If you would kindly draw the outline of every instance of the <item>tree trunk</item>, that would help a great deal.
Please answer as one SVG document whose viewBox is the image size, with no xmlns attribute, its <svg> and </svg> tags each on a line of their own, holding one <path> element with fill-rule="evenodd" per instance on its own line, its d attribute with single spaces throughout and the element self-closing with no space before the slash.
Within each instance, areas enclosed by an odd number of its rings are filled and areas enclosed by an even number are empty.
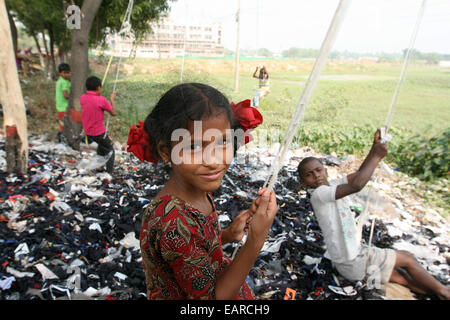
<svg viewBox="0 0 450 320">
<path fill-rule="evenodd" d="M 41 67 L 45 70 L 45 65 L 44 58 L 42 52 L 41 47 L 38 40 L 37 36 L 33 31 L 33 33 L 32 35 L 36 45 L 38 51 L 40 62 Z"/>
<path fill-rule="evenodd" d="M 51 68 L 50 60 L 49 59 L 50 55 L 46 40 L 44 30 L 41 30 L 42 40 L 43 38 L 43 43 L 46 55 L 45 56 L 45 69 L 44 74 L 45 72 L 45 77 L 50 80 Z"/>
<path fill-rule="evenodd" d="M 7 12 L 10 26 L 11 30 L 12 42 L 13 40 L 14 53 L 17 54 L 18 44 L 18 35 L 16 26 L 13 18 L 10 13 L 8 9 L 7 8 Z"/>
<path fill-rule="evenodd" d="M 47 27 L 48 33 L 49 33 L 50 43 L 50 61 L 52 68 L 51 67 L 52 71 L 51 76 L 52 80 L 56 81 L 58 78 L 58 73 L 55 58 L 55 52 L 54 47 L 55 49 L 54 38 L 53 27 L 50 23 Z"/>
<path fill-rule="evenodd" d="M 80 97 L 85 91 L 85 82 L 88 76 L 89 67 L 88 52 L 88 45 L 89 35 L 94 19 L 103 0 L 84 0 L 81 10 L 81 18 L 80 29 L 74 29 L 72 34 L 71 55 L 71 90 L 69 98 L 69 103 L 64 120 L 64 129 L 63 133 L 71 147 L 76 150 L 79 150 L 80 140 L 80 135 L 82 130 Z"/>
<path fill-rule="evenodd" d="M 41 33 L 43 41 L 44 49 L 45 47 L 45 52 L 47 56 L 49 55 L 49 51 L 46 40 L 45 35 L 45 34 L 44 30 L 41 30 Z"/>
<path fill-rule="evenodd" d="M 7 168 L 7 172 L 20 172 L 26 175 L 28 164 L 28 148 L 26 112 L 19 80 L 12 37 L 5 4 L 5 0 L 0 0 L 0 39 L 3 39 L 2 44 L 2 50 L 0 50 L 0 102 L 3 106 L 4 128 L 6 135 L 5 152 L 6 150 Z"/>
</svg>

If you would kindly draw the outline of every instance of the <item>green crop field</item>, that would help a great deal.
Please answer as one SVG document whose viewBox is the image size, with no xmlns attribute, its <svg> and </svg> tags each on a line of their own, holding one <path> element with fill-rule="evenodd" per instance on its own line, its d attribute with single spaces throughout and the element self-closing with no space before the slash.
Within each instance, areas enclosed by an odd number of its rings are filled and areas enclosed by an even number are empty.
<svg viewBox="0 0 450 320">
<path fill-rule="evenodd" d="M 304 129 L 315 128 L 346 131 L 350 128 L 369 126 L 375 128 L 384 124 L 401 69 L 401 63 L 391 64 L 384 63 L 363 65 L 355 62 L 339 62 L 329 61 L 324 70 L 308 105 L 303 124 Z M 257 87 L 257 80 L 251 77 L 256 66 L 266 64 L 270 74 L 270 94 L 261 101 L 259 109 L 264 118 L 263 129 L 287 128 L 292 114 L 302 93 L 313 65 L 313 61 L 241 61 L 238 93 L 234 91 L 234 61 L 227 60 L 185 59 L 183 82 L 196 81 L 206 83 L 218 88 L 232 101 L 236 102 L 246 99 L 251 99 Z M 392 127 L 408 134 L 419 134 L 427 137 L 439 133 L 448 128 L 450 117 L 450 70 L 434 66 L 419 64 L 410 64 L 399 95 Z M 119 78 L 117 85 L 118 95 L 117 101 L 128 123 L 143 120 L 162 94 L 169 88 L 181 81 L 181 59 L 164 60 L 150 59 L 136 59 L 125 62 L 124 74 Z M 114 75 L 110 73 L 105 88 L 106 93 L 111 89 Z"/>
</svg>

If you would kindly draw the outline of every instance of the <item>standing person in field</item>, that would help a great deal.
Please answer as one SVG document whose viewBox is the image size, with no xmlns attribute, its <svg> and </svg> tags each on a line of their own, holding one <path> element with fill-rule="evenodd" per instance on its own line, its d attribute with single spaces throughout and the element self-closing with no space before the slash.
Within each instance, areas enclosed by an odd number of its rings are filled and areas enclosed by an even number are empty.
<svg viewBox="0 0 450 320">
<path fill-rule="evenodd" d="M 269 93 L 270 91 L 269 75 L 265 66 L 263 65 L 260 70 L 257 66 L 253 74 L 253 78 L 259 79 L 259 87 L 257 91 L 255 93 L 253 101 L 253 106 L 258 107 L 259 107 L 259 101 Z M 257 76 L 258 68 L 259 69 L 259 73 Z"/>
<path fill-rule="evenodd" d="M 102 91 L 102 85 L 101 81 L 98 77 L 92 76 L 87 78 L 86 83 L 86 88 L 87 92 L 80 97 L 80 102 L 82 110 L 82 122 L 85 133 L 91 141 L 95 141 L 98 145 L 97 154 L 102 156 L 111 155 L 106 164 L 106 170 L 108 173 L 112 173 L 114 169 L 114 164 L 115 154 L 113 144 L 106 132 L 106 128 L 104 124 L 104 111 L 108 112 L 112 116 L 116 116 L 115 103 L 116 92 L 114 91 L 110 96 L 111 103 L 109 103 L 107 99 L 101 95 Z"/>
<path fill-rule="evenodd" d="M 68 106 L 68 101 L 70 93 L 71 88 L 70 75 L 71 72 L 69 64 L 65 63 L 61 63 L 58 67 L 59 77 L 56 83 L 55 99 L 59 125 L 58 140 L 61 143 L 63 128 L 64 130 L 64 125 L 63 118 L 65 114 L 66 110 Z"/>
<path fill-rule="evenodd" d="M 245 280 L 259 253 L 278 209 L 274 193 L 265 189 L 261 190 L 249 209 L 241 212 L 227 229 L 221 230 L 211 192 L 219 188 L 238 146 L 234 141 L 231 129 L 244 128 L 242 123 L 252 121 L 255 109 L 241 104 L 231 106 L 223 94 L 209 86 L 197 83 L 188 83 L 175 86 L 164 94 L 145 121 L 131 128 L 127 151 L 132 152 L 142 160 L 154 162 L 162 161 L 169 169 L 169 179 L 144 212 L 140 237 L 140 244 L 146 278 L 148 299 L 255 299 L 254 295 Z M 247 228 L 249 233 L 246 242 L 233 260 L 225 257 L 222 250 L 223 243 L 241 240 Z M 253 128 L 263 121 L 258 112 Z"/>
<path fill-rule="evenodd" d="M 357 171 L 341 179 L 328 181 L 327 171 L 318 158 L 308 157 L 302 160 L 297 168 L 301 184 L 308 189 L 312 206 L 322 231 L 327 250 L 325 256 L 331 260 L 339 273 L 347 279 L 353 281 L 360 281 L 370 276 L 379 283 L 395 282 L 408 287 L 415 292 L 432 294 L 442 299 L 450 299 L 450 291 L 423 268 L 410 252 L 404 251 L 398 251 L 367 246 L 360 243 L 357 236 L 355 223 L 348 200 L 348 196 L 361 190 L 370 179 L 379 162 L 384 158 L 387 153 L 386 145 L 380 142 L 380 131 L 377 130 L 371 150 Z"/>
</svg>

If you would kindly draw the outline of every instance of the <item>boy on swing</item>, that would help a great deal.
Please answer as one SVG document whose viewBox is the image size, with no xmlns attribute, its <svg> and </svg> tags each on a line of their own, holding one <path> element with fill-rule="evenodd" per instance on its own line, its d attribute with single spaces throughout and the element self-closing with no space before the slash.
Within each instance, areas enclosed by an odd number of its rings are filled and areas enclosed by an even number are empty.
<svg viewBox="0 0 450 320">
<path fill-rule="evenodd" d="M 343 178 L 329 181 L 327 171 L 318 158 L 308 157 L 302 160 L 298 167 L 299 180 L 302 186 L 306 187 L 311 197 L 310 201 L 322 231 L 327 250 L 324 256 L 331 260 L 334 266 L 342 276 L 351 281 L 359 281 L 371 277 L 378 283 L 394 282 L 406 286 L 417 293 L 436 295 L 438 298 L 448 300 L 450 296 L 450 290 L 431 275 L 422 267 L 412 254 L 407 251 L 370 247 L 359 242 L 353 215 L 350 209 L 348 196 L 363 189 L 371 177 L 378 164 L 387 154 L 386 144 L 381 142 L 380 130 L 376 130 L 374 141 L 369 153 L 357 171 Z"/>
</svg>

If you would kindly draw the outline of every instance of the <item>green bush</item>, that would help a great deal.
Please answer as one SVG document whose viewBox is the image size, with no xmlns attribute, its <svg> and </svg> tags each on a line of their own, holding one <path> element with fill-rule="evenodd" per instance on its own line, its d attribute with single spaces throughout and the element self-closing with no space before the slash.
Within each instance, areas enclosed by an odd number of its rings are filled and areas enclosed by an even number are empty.
<svg viewBox="0 0 450 320">
<path fill-rule="evenodd" d="M 396 167 L 401 171 L 411 176 L 415 176 L 422 180 L 430 181 L 441 177 L 448 178 L 449 172 L 450 154 L 449 150 L 450 136 L 450 128 L 448 128 L 442 133 L 431 138 L 426 138 L 418 135 L 408 136 L 408 131 L 391 128 L 389 132 L 393 137 L 388 146 L 389 151 L 385 161 Z M 366 155 L 372 144 L 375 127 L 368 125 L 360 127 L 338 127 L 330 125 L 324 127 L 316 126 L 307 128 L 301 127 L 294 141 L 294 145 L 301 146 L 309 146 L 319 152 L 330 154 L 334 151 L 339 158 L 351 154 L 363 157 Z"/>
<path fill-rule="evenodd" d="M 319 126 L 306 128 L 302 127 L 299 130 L 295 143 L 305 146 L 309 146 L 317 151 L 328 154 L 334 152 L 340 157 L 352 154 L 360 155 L 364 152 L 369 149 L 372 141 L 375 128 L 369 125 L 361 127 L 349 127 L 345 128 L 332 126 L 320 127 Z"/>
<path fill-rule="evenodd" d="M 405 138 L 397 144 L 394 144 L 392 149 L 388 155 L 387 161 L 395 163 L 401 171 L 419 178 L 423 180 L 431 181 L 437 178 L 448 177 L 449 171 L 450 155 L 449 151 L 450 135 L 450 128 L 446 128 L 442 133 L 431 138 L 426 138 L 416 135 L 409 138 Z"/>
</svg>

